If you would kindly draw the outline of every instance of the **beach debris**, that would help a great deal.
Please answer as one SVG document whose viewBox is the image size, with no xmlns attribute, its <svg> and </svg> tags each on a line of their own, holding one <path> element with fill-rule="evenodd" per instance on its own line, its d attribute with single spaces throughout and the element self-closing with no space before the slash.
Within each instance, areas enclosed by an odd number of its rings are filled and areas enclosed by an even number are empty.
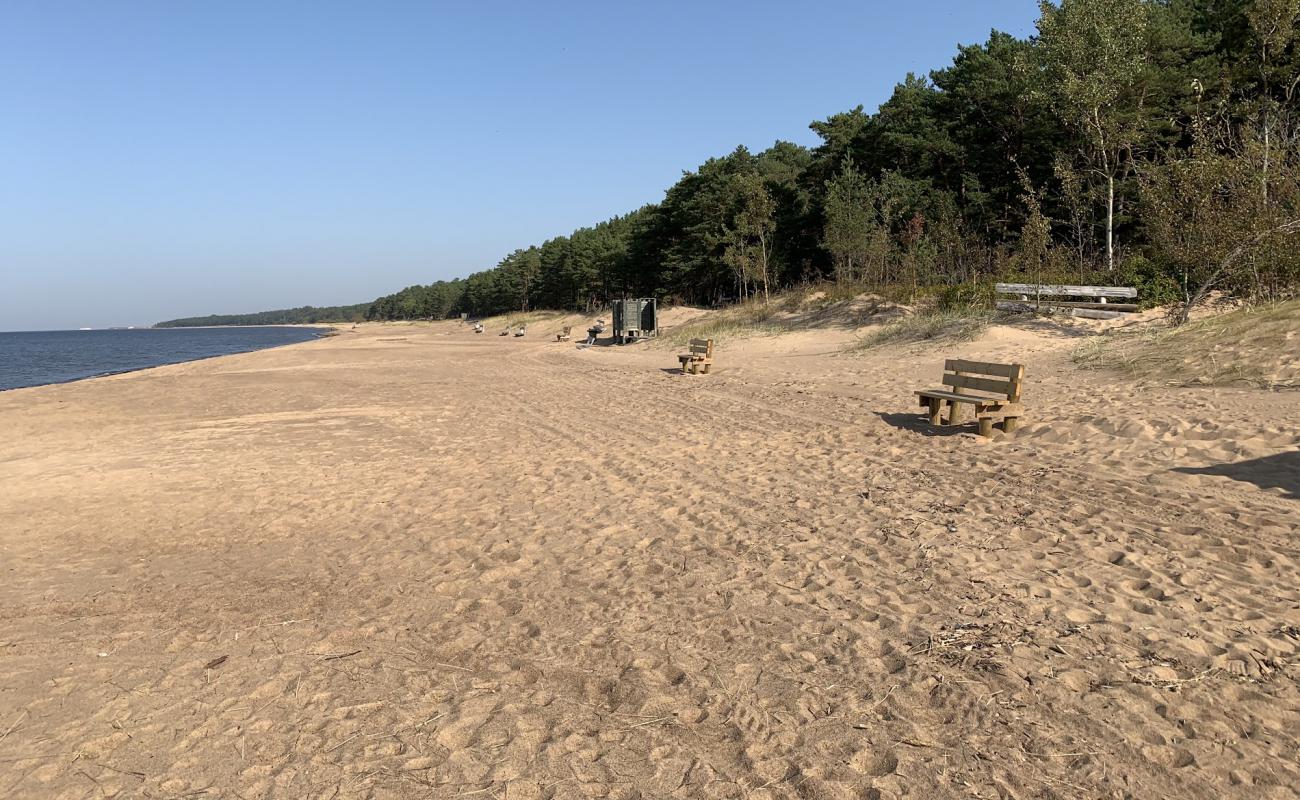
<svg viewBox="0 0 1300 800">
<path fill-rule="evenodd" d="M 982 672 L 1001 672 L 1002 666 L 995 658 L 1010 646 L 1023 640 L 1025 632 L 1007 624 L 958 623 L 941 626 L 940 630 L 925 637 L 925 641 L 914 642 L 910 653 L 933 657 L 950 666 L 967 668 Z"/>
<path fill-rule="evenodd" d="M 322 656 L 321 660 L 324 661 L 344 659 L 358 654 L 362 652 L 362 650 L 359 649 L 347 652 L 332 654 Z"/>
<path fill-rule="evenodd" d="M 229 655 L 222 655 L 208 662 L 204 667 L 205 670 L 209 670 L 218 667 L 227 661 Z"/>
</svg>

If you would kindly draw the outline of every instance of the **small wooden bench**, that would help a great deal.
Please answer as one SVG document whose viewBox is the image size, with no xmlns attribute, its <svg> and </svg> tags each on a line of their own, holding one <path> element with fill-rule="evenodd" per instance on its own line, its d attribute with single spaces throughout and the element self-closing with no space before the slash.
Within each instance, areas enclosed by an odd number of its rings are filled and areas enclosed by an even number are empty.
<svg viewBox="0 0 1300 800">
<path fill-rule="evenodd" d="M 1022 414 L 1020 399 L 1024 366 L 1019 364 L 1003 364 L 951 359 L 945 361 L 945 372 L 942 379 L 944 386 L 953 389 L 919 390 L 914 393 L 920 398 L 920 405 L 928 407 L 930 423 L 936 425 L 943 424 L 941 413 L 944 404 L 948 409 L 947 425 L 959 424 L 962 416 L 961 405 L 966 404 L 974 406 L 979 434 L 986 437 L 991 436 L 994 420 L 1001 417 L 1004 432 L 1014 431 Z"/>
<path fill-rule="evenodd" d="M 526 325 L 520 325 L 514 335 L 516 337 L 522 337 L 526 335 Z"/>
<path fill-rule="evenodd" d="M 713 348 L 714 344 L 712 339 L 691 339 L 689 343 L 689 352 L 678 356 L 681 367 L 683 373 L 698 374 L 708 374 L 712 363 Z"/>
<path fill-rule="evenodd" d="M 556 342 L 565 342 L 570 341 L 572 326 L 564 326 L 561 332 L 556 334 Z"/>
</svg>

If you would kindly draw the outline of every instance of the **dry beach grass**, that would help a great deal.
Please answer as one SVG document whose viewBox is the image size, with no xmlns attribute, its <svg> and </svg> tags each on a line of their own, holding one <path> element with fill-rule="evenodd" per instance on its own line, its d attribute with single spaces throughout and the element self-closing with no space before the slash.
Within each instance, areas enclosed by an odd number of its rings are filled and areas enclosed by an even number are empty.
<svg viewBox="0 0 1300 800">
<path fill-rule="evenodd" d="M 1075 353 L 1076 361 L 1083 367 L 1117 369 L 1134 378 L 1176 385 L 1247 386 L 1268 389 L 1300 389 L 1300 360 L 1288 355 L 1300 349 L 1300 301 L 1290 301 L 1256 308 L 1247 308 L 1205 317 L 1178 328 L 1141 328 L 1128 334 L 1093 338 Z"/>
<path fill-rule="evenodd" d="M 992 327 L 971 342 L 848 349 L 864 331 L 848 326 L 729 341 L 720 348 L 713 376 L 679 376 L 663 346 L 582 349 L 554 342 L 553 329 L 585 318 L 534 319 L 525 338 L 477 335 L 454 323 L 362 327 L 303 345 L 0 395 L 0 758 L 0 797 L 491 798 L 1296 797 L 1300 704 L 1295 665 L 1299 648 L 1300 394 L 1253 389 L 1141 385 L 1111 371 L 1080 371 L 1071 360 L 1079 338 L 1046 326 Z M 936 383 L 944 355 L 1027 363 L 1027 419 L 1012 437 L 927 428 L 910 392 Z M 703 317 L 674 310 L 673 324 Z"/>
</svg>

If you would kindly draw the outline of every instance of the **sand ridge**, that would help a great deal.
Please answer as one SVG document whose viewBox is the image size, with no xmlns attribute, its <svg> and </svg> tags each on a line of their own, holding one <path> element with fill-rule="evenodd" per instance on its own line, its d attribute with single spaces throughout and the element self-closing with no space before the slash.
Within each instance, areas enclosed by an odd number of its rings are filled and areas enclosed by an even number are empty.
<svg viewBox="0 0 1300 800">
<path fill-rule="evenodd" d="M 0 486 L 0 795 L 18 797 L 493 797 L 498 798 L 1295 797 L 1300 711 L 1294 668 L 1300 641 L 1297 395 L 1244 390 L 1147 388 L 1071 367 L 1067 335 L 1003 328 L 968 346 L 838 354 L 849 333 L 808 333 L 723 344 L 713 376 L 679 376 L 671 350 L 652 345 L 584 350 L 552 341 L 555 323 L 532 324 L 527 338 L 476 336 L 457 324 L 362 327 L 302 345 L 84 382 L 0 394 Z M 910 391 L 936 383 L 943 355 L 1026 361 L 1029 416 L 1018 433 L 989 440 L 924 425 Z"/>
</svg>

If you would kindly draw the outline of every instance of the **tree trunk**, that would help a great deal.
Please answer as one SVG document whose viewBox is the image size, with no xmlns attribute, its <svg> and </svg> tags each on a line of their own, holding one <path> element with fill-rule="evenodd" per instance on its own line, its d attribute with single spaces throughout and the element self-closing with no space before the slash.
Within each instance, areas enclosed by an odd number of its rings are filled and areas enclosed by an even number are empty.
<svg viewBox="0 0 1300 800">
<path fill-rule="evenodd" d="M 1262 185 L 1262 198 L 1265 206 L 1267 206 L 1269 201 L 1269 196 L 1268 175 L 1270 164 L 1270 140 L 1269 117 L 1266 109 L 1264 116 L 1263 134 L 1264 144 L 1263 160 L 1261 181 Z"/>
<path fill-rule="evenodd" d="M 1114 219 L 1115 197 L 1115 179 L 1113 174 L 1108 174 L 1107 201 L 1106 243 L 1107 251 L 1107 265 L 1109 271 L 1114 272 Z"/>
</svg>

